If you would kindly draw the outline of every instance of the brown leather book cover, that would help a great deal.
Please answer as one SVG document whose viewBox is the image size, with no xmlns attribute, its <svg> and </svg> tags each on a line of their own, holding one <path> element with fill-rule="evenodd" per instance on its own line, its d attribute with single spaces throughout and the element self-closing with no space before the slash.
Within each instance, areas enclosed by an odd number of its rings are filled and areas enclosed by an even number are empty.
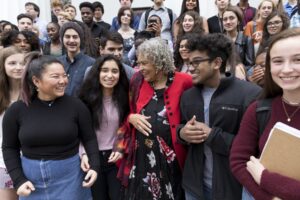
<svg viewBox="0 0 300 200">
<path fill-rule="evenodd" d="M 291 127 L 278 121 L 278 123 L 276 123 L 271 132 L 261 155 L 260 160 L 264 167 L 270 171 L 275 172 L 288 177 L 296 179 L 300 181 L 300 130 Z"/>
</svg>

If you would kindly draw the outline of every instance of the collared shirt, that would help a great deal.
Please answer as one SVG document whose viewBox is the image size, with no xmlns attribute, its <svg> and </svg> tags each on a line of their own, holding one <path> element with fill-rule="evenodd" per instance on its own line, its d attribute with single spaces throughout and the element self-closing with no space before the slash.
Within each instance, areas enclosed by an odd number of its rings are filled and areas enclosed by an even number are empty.
<svg viewBox="0 0 300 200">
<path fill-rule="evenodd" d="M 111 26 L 110 31 L 118 31 L 120 27 L 120 25 L 118 21 L 117 17 L 114 17 L 112 21 L 112 25 Z M 140 20 L 139 16 L 135 15 L 134 14 L 134 18 L 133 23 L 129 26 L 132 28 L 136 30 L 138 30 L 139 26 Z"/>
<path fill-rule="evenodd" d="M 42 40 L 47 41 L 48 39 L 48 35 L 46 27 L 47 27 L 47 23 L 39 18 L 38 16 L 34 21 L 34 25 L 36 25 L 38 27 L 39 31 L 39 38 Z"/>
<path fill-rule="evenodd" d="M 294 10 L 295 9 L 297 4 L 293 5 L 289 4 L 289 2 L 288 2 L 284 5 L 284 9 L 286 13 L 287 13 L 290 18 L 291 18 L 291 15 Z"/>
<path fill-rule="evenodd" d="M 96 60 L 88 56 L 81 52 L 74 57 L 74 61 L 72 62 L 66 54 L 58 58 L 63 64 L 65 70 L 69 77 L 69 82 L 65 91 L 66 94 L 69 95 L 73 96 L 77 96 L 78 91 L 82 84 L 84 78 L 85 72 L 88 67 L 93 65 L 95 61 Z"/>
<path fill-rule="evenodd" d="M 300 16 L 298 12 L 297 12 L 291 17 L 290 22 L 290 28 L 293 28 L 300 27 Z"/>
<path fill-rule="evenodd" d="M 256 12 L 256 8 L 250 6 L 248 2 L 247 6 L 243 9 L 243 8 L 239 6 L 239 2 L 237 5 L 242 11 L 244 16 L 243 26 L 245 26 L 248 22 L 252 21 L 255 16 Z"/>
<path fill-rule="evenodd" d="M 156 10 L 152 7 L 150 12 L 148 18 L 153 15 L 157 15 L 161 18 L 162 22 L 161 37 L 161 38 L 172 42 L 173 41 L 172 36 L 172 25 L 176 19 L 177 17 L 175 13 L 173 11 L 173 20 L 171 23 L 169 15 L 168 10 L 165 6 L 163 6 Z M 139 31 L 145 30 L 146 29 L 145 16 L 146 10 L 142 15 L 140 20 L 139 27 Z"/>
</svg>

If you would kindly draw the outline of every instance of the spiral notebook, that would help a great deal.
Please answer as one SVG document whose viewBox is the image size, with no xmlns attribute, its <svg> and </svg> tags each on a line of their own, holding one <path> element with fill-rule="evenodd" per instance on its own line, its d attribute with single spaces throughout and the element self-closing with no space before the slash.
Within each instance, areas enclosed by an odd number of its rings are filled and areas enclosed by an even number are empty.
<svg viewBox="0 0 300 200">
<path fill-rule="evenodd" d="M 260 160 L 264 167 L 270 171 L 275 172 L 288 177 L 296 179 L 300 181 L 300 130 L 296 129 L 285 124 L 280 122 L 277 122 L 272 129 L 261 155 Z"/>
</svg>

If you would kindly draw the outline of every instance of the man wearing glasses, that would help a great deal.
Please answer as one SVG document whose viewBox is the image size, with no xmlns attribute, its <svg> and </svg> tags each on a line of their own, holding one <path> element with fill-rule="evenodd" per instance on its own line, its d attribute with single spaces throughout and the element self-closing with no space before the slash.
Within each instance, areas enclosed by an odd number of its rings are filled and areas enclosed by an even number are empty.
<svg viewBox="0 0 300 200">
<path fill-rule="evenodd" d="M 213 199 L 232 200 L 240 200 L 242 191 L 240 184 L 234 178 L 229 167 L 229 155 L 231 144 L 238 131 L 240 122 L 245 111 L 250 102 L 253 101 L 260 91 L 259 87 L 248 82 L 237 79 L 234 75 L 227 72 L 225 74 L 226 64 L 233 51 L 231 41 L 225 35 L 218 33 L 195 37 L 189 41 L 187 47 L 190 52 L 190 71 L 192 76 L 194 87 L 188 90 L 182 95 L 181 100 L 180 107 L 182 115 L 182 124 L 178 126 L 177 133 L 179 142 L 185 143 L 189 145 L 188 153 L 183 172 L 183 187 L 185 191 L 186 200 L 198 200 L 202 199 L 209 200 Z"/>
</svg>

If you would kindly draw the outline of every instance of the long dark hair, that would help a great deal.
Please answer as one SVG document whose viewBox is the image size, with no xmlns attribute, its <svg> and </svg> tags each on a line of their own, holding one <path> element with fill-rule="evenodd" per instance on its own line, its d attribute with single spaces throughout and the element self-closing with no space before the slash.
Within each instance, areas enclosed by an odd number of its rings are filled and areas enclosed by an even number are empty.
<svg viewBox="0 0 300 200">
<path fill-rule="evenodd" d="M 270 61 L 271 59 L 270 52 L 272 48 L 278 41 L 283 40 L 288 38 L 300 36 L 300 29 L 298 28 L 291 28 L 293 29 L 288 29 L 280 33 L 273 38 L 269 46 L 266 57 L 265 72 L 264 81 L 264 85 L 263 92 L 261 98 L 272 98 L 283 94 L 283 90 L 276 84 L 272 78 L 271 73 L 271 66 Z"/>
<path fill-rule="evenodd" d="M 115 87 L 113 88 L 113 92 L 112 97 L 113 101 L 117 107 L 119 116 L 119 126 L 124 121 L 129 111 L 129 83 L 124 69 L 121 63 L 115 56 L 111 55 L 105 55 L 98 58 L 92 67 L 83 83 L 79 93 L 79 98 L 87 105 L 90 110 L 92 114 L 94 127 L 97 129 L 101 126 L 103 106 L 103 90 L 99 80 L 99 75 L 103 66 L 105 62 L 110 61 L 114 61 L 118 66 L 120 73 L 119 80 Z"/>
<path fill-rule="evenodd" d="M 188 33 L 184 35 L 183 36 L 178 38 L 176 41 L 175 47 L 174 50 L 174 64 L 176 68 L 177 71 L 181 71 L 182 67 L 184 64 L 184 62 L 181 56 L 179 51 L 180 47 L 180 45 L 181 41 L 186 40 L 188 41 L 198 36 L 197 35 L 196 33 Z"/>
<path fill-rule="evenodd" d="M 185 12 L 189 11 L 186 7 L 186 1 L 188 0 L 183 0 L 182 2 L 180 15 L 178 16 L 182 16 Z M 197 6 L 195 7 L 193 11 L 197 12 L 200 16 L 200 11 L 199 0 L 196 0 L 196 2 Z"/>
</svg>

